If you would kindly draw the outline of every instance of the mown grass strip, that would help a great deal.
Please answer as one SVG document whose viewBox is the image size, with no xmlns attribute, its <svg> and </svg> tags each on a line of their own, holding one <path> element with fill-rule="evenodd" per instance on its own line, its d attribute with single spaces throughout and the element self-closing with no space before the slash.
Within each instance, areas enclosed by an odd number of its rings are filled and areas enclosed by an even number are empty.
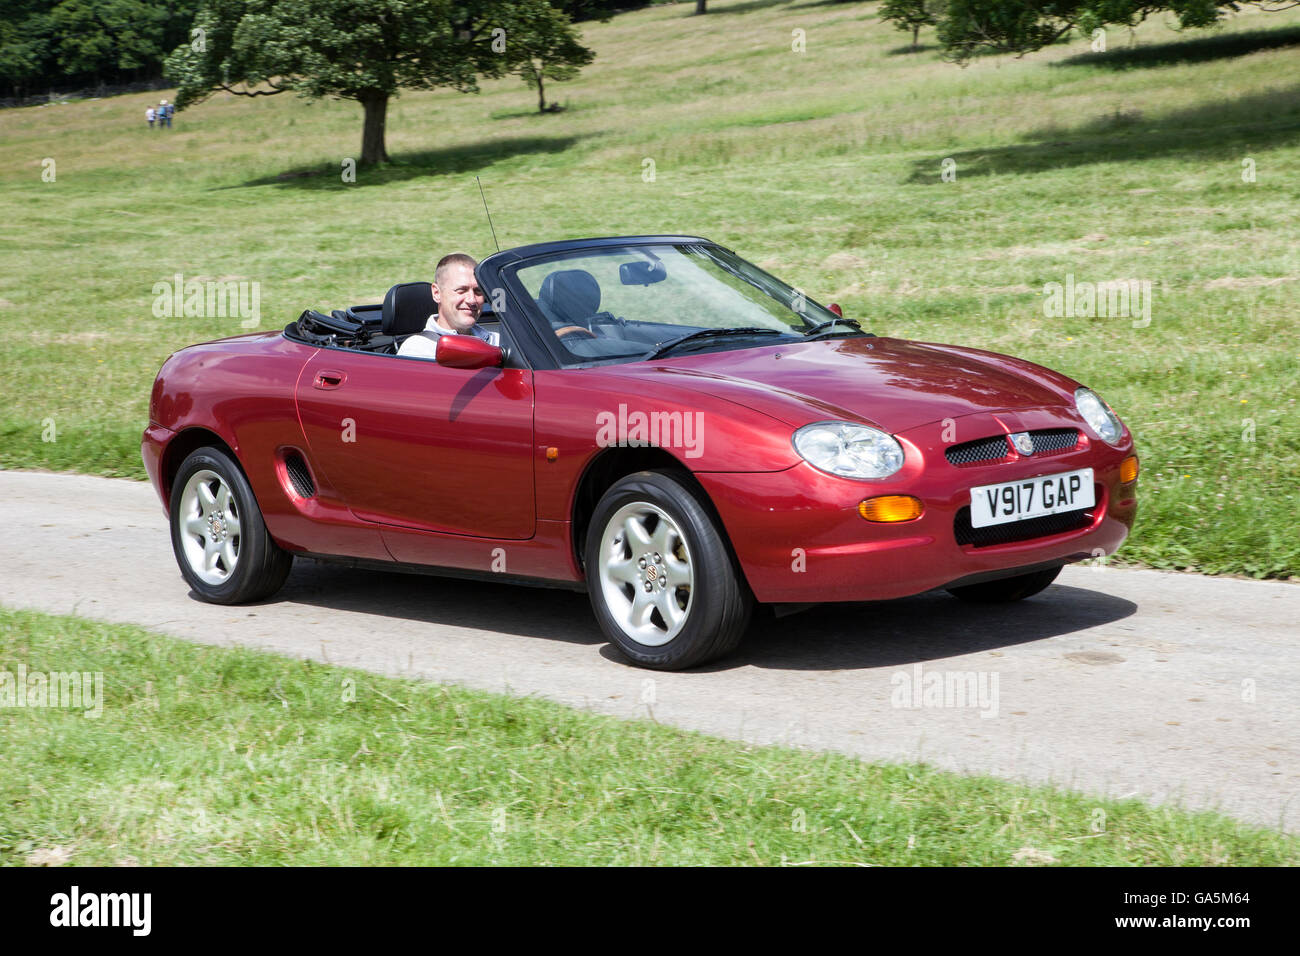
<svg viewBox="0 0 1300 956">
<path fill-rule="evenodd" d="M 377 865 L 404 864 L 539 865 L 1293 865 L 1300 860 L 1300 840 L 1207 813 L 1190 813 L 934 771 L 922 765 L 869 765 L 844 756 L 744 745 L 641 721 L 617 721 L 548 702 L 396 679 L 253 651 L 196 645 L 130 627 L 0 608 L 0 673 L 101 672 L 104 682 L 101 717 L 73 708 L 0 707 L 0 864 L 59 862 L 86 865 Z"/>
</svg>

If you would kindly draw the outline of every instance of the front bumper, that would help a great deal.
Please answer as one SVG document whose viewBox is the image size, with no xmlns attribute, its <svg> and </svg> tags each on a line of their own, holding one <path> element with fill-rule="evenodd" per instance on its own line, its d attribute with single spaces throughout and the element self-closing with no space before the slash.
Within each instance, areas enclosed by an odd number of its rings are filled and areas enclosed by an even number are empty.
<svg viewBox="0 0 1300 956">
<path fill-rule="evenodd" d="M 830 476 L 805 463 L 775 473 L 697 473 L 715 505 L 754 595 L 764 603 L 809 603 L 880 600 L 908 596 L 961 581 L 995 578 L 1001 573 L 1113 554 L 1127 537 L 1136 516 L 1136 482 L 1120 482 L 1120 462 L 1133 453 L 1132 437 L 1126 431 L 1118 448 L 1085 436 L 1080 448 L 1042 458 L 1030 457 L 960 468 L 947 461 L 938 424 L 895 435 L 905 448 L 906 464 L 900 473 L 885 481 L 857 481 Z M 958 512 L 970 504 L 970 487 L 1029 478 L 1087 467 L 1094 468 L 1096 503 L 1079 527 L 1022 541 L 981 546 L 957 543 Z M 860 518 L 856 506 L 865 498 L 891 494 L 911 494 L 925 503 L 924 515 L 906 523 L 873 523 Z M 994 415 L 984 414 L 958 419 L 962 435 L 996 434 L 1005 425 Z M 1079 425 L 1048 413 L 1016 422 L 1024 430 Z"/>
</svg>

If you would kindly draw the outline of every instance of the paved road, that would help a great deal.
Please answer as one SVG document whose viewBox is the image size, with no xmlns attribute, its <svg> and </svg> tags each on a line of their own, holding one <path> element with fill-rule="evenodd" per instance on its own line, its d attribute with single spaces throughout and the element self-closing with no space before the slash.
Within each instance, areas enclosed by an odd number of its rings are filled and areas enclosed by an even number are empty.
<svg viewBox="0 0 1300 956">
<path fill-rule="evenodd" d="M 1110 568 L 1073 567 L 1041 596 L 1008 608 L 979 609 L 938 593 L 886 604 L 823 608 L 757 624 L 739 655 L 699 672 L 660 675 L 632 668 L 602 642 L 584 595 L 494 584 L 348 570 L 299 560 L 283 592 L 268 603 L 236 608 L 205 605 L 194 598 L 174 565 L 165 518 L 150 486 L 138 482 L 29 472 L 0 472 L 0 604 L 135 624 L 201 643 L 250 646 L 382 672 L 544 698 L 620 717 L 642 717 L 746 741 L 842 751 L 875 760 L 922 760 L 939 767 L 1220 811 L 1263 825 L 1300 832 L 1300 586 Z M 935 675 L 950 682 L 947 700 L 933 690 Z M 957 695 L 958 680 L 977 691 L 967 702 Z"/>
</svg>

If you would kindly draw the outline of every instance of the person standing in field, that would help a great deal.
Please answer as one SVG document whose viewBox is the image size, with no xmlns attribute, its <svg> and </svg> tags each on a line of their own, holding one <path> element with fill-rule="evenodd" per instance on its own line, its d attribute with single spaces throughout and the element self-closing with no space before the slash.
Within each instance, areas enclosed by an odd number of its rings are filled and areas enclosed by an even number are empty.
<svg viewBox="0 0 1300 956">
<path fill-rule="evenodd" d="M 170 128 L 171 124 L 171 107 L 164 98 L 160 101 L 159 114 L 160 128 Z"/>
<path fill-rule="evenodd" d="M 155 109 L 149 106 L 146 110 L 146 118 L 148 126 L 151 130 L 154 128 L 156 116 Z"/>
</svg>

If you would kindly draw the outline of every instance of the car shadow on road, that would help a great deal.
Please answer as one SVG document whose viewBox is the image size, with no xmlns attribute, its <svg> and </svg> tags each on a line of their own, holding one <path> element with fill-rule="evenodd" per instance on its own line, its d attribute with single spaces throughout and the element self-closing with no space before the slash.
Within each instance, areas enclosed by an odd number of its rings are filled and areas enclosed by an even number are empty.
<svg viewBox="0 0 1300 956">
<path fill-rule="evenodd" d="M 961 656 L 1045 640 L 1122 620 L 1137 612 L 1133 602 L 1088 588 L 1054 585 L 1031 599 L 1007 605 L 980 605 L 960 601 L 941 591 L 888 602 L 824 605 L 778 619 L 766 608 L 759 608 L 746 639 L 735 654 L 692 672 L 711 673 L 749 666 L 777 670 L 847 670 L 897 666 Z M 585 594 L 513 584 L 353 569 L 326 563 L 299 561 L 276 600 L 435 625 L 471 628 L 592 647 L 605 644 Z M 611 645 L 598 651 L 611 662 L 628 663 Z"/>
<path fill-rule="evenodd" d="M 760 613 L 737 654 L 712 666 L 717 669 L 747 665 L 776 670 L 841 670 L 899 666 L 997 650 L 1066 635 L 1127 618 L 1138 610 L 1135 603 L 1099 591 L 1055 584 L 1037 596 L 1013 604 L 983 605 L 961 601 L 941 591 L 888 602 L 820 606 L 780 620 Z"/>
<path fill-rule="evenodd" d="M 289 601 L 310 606 L 437 625 L 472 628 L 584 645 L 597 645 L 605 641 L 594 620 L 587 595 L 573 591 L 421 574 L 356 569 L 333 563 L 299 559 L 283 589 L 266 604 Z"/>
</svg>

